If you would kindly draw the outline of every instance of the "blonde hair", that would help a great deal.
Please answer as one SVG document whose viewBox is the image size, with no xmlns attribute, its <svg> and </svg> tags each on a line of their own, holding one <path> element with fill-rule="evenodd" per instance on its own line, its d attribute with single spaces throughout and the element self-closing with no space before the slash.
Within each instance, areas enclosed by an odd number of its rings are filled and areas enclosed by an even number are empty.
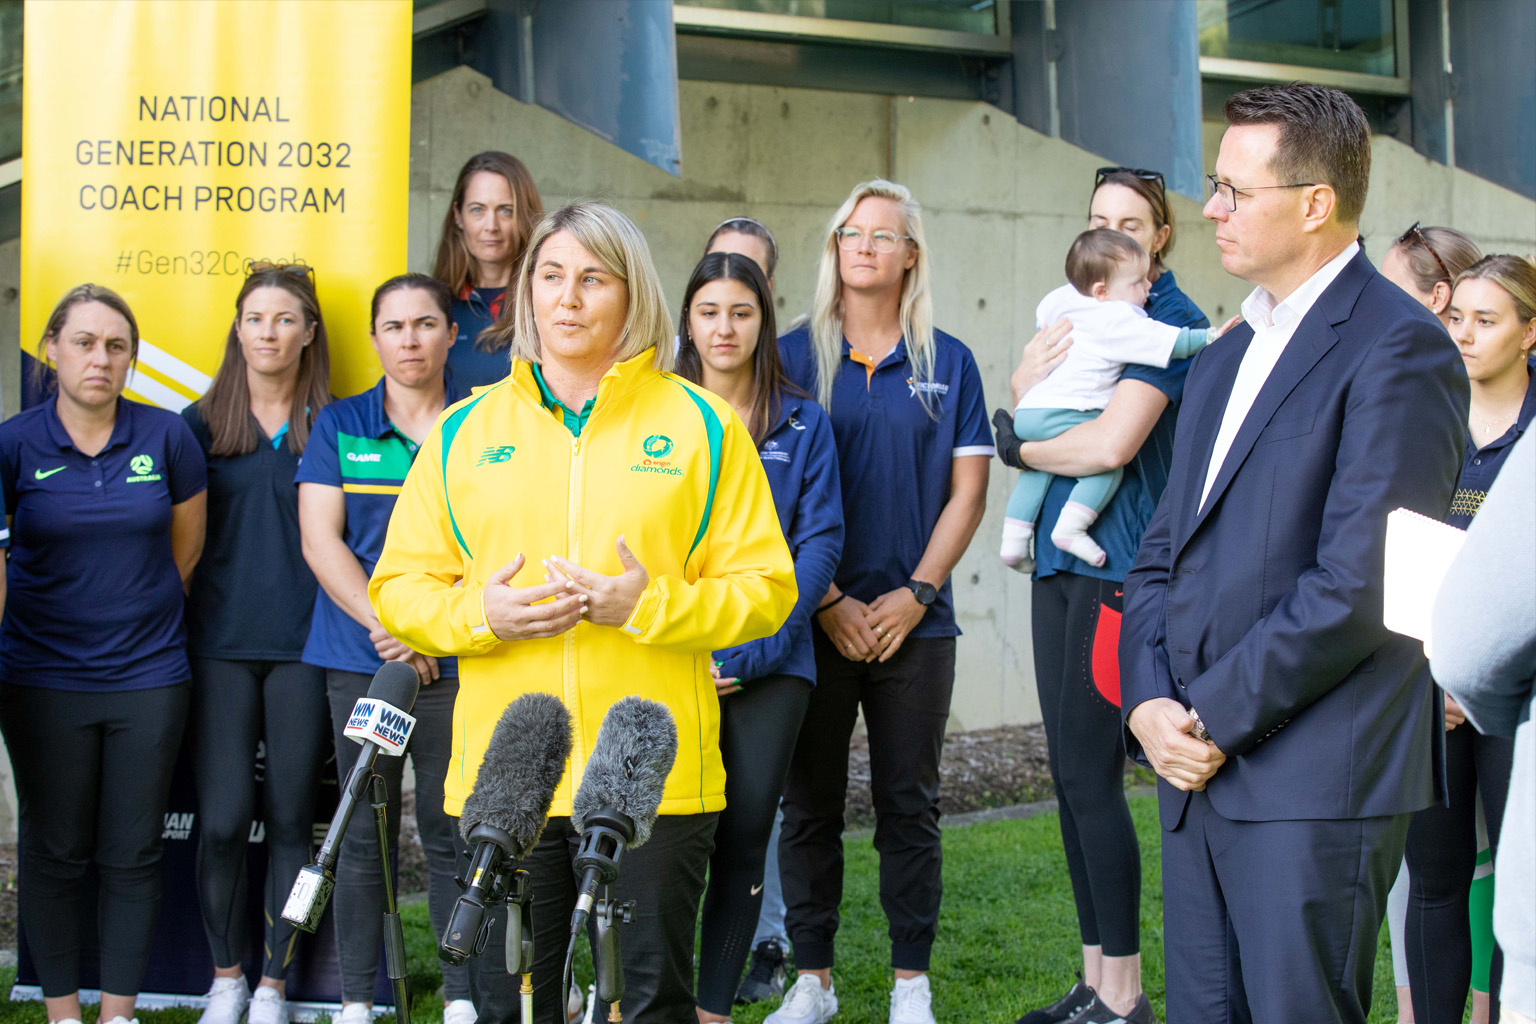
<svg viewBox="0 0 1536 1024">
<path fill-rule="evenodd" d="M 628 307 L 618 343 L 617 362 L 633 359 L 651 347 L 655 349 L 654 366 L 661 373 L 671 370 L 675 356 L 667 303 L 644 236 L 629 218 L 609 205 L 593 202 L 580 202 L 567 205 L 545 216 L 532 233 L 515 281 L 515 308 L 510 319 L 491 328 L 497 346 L 510 333 L 511 357 L 531 363 L 543 362 L 532 295 L 532 280 L 542 246 L 552 236 L 564 230 L 588 250 L 610 274 L 625 282 L 628 292 Z"/>
<path fill-rule="evenodd" d="M 925 384 L 933 382 L 935 342 L 930 284 L 930 271 L 920 205 L 905 186 L 882 179 L 874 179 L 857 185 L 829 222 L 819 268 L 815 293 L 808 324 L 816 361 L 815 397 L 824 408 L 830 408 L 833 384 L 840 365 L 843 336 L 843 309 L 837 235 L 862 199 L 874 197 L 891 200 L 899 205 L 904 219 L 904 230 L 917 254 L 913 266 L 905 271 L 900 294 L 899 317 L 915 382 Z M 918 387 L 917 393 L 932 416 L 931 389 Z"/>
<path fill-rule="evenodd" d="M 1536 260 L 1509 254 L 1495 254 L 1486 256 L 1459 273 L 1455 281 L 1456 287 L 1464 281 L 1472 279 L 1485 279 L 1497 284 L 1511 296 L 1517 317 L 1520 321 L 1528 322 L 1536 318 Z"/>
</svg>

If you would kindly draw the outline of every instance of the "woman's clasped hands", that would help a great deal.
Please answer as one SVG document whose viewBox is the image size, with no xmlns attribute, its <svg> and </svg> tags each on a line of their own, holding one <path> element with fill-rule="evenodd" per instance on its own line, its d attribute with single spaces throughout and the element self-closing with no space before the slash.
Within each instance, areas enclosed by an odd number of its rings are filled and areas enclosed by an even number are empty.
<svg viewBox="0 0 1536 1024">
<path fill-rule="evenodd" d="M 557 555 L 542 559 L 545 583 L 529 587 L 514 587 L 509 584 L 526 562 L 522 553 L 488 577 L 484 593 L 485 623 L 501 641 L 557 637 L 584 619 L 596 625 L 622 626 L 632 614 L 651 578 L 620 536 L 615 544 L 623 572 L 615 576 L 603 575 Z"/>
</svg>

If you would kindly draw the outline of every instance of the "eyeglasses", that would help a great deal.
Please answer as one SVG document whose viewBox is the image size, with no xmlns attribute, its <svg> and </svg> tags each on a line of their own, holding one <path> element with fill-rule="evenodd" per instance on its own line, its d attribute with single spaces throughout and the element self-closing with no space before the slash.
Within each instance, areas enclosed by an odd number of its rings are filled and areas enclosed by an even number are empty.
<svg viewBox="0 0 1536 1024">
<path fill-rule="evenodd" d="M 1230 183 L 1218 181 L 1213 175 L 1207 174 L 1206 179 L 1208 186 L 1208 197 L 1214 197 L 1221 194 L 1224 204 L 1230 213 L 1236 211 L 1238 192 L 1248 192 L 1273 189 L 1285 189 L 1305 187 L 1314 187 L 1317 183 L 1296 183 L 1266 186 L 1254 186 L 1244 187 L 1240 189 Z"/>
<path fill-rule="evenodd" d="M 1097 170 L 1094 185 L 1095 192 L 1104 183 L 1107 178 L 1115 174 L 1126 174 L 1156 185 L 1159 193 L 1165 196 L 1166 192 L 1164 175 L 1160 172 L 1138 168 L 1119 166 L 1102 167 Z"/>
<path fill-rule="evenodd" d="M 1449 271 L 1445 263 L 1430 243 L 1420 227 L 1420 222 L 1416 221 L 1397 241 L 1397 245 L 1406 245 L 1415 240 L 1422 244 L 1434 259 L 1439 267 L 1444 280 L 1450 281 L 1455 278 Z"/>
<path fill-rule="evenodd" d="M 249 263 L 248 275 L 257 273 L 270 272 L 289 273 L 300 277 L 312 275 L 315 267 L 301 263 L 280 263 L 264 260 L 254 260 Z"/>
<path fill-rule="evenodd" d="M 899 240 L 912 241 L 912 236 L 881 230 L 877 230 L 868 236 L 871 248 L 877 253 L 885 254 L 894 251 Z M 852 251 L 862 248 L 865 242 L 866 233 L 860 229 L 844 227 L 833 232 L 840 249 Z"/>
</svg>

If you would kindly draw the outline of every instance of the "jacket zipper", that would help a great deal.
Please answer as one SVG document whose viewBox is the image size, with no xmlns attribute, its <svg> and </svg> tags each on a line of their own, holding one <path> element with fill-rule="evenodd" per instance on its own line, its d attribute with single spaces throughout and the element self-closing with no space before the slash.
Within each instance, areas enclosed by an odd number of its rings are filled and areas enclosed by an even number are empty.
<svg viewBox="0 0 1536 1024">
<path fill-rule="evenodd" d="M 570 774 L 574 802 L 576 780 L 584 773 L 585 753 L 582 703 L 580 693 L 576 653 L 576 627 L 564 634 L 564 670 L 565 704 L 570 708 L 576 725 L 572 747 Z M 571 562 L 581 564 L 581 501 L 584 463 L 581 458 L 582 440 L 573 436 L 570 440 L 570 459 L 568 475 L 566 558 Z"/>
</svg>

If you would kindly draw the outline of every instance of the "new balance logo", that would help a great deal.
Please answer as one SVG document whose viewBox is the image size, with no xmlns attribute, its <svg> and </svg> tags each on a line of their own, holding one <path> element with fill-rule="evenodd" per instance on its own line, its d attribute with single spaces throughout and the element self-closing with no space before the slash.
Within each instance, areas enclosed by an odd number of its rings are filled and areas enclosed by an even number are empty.
<svg viewBox="0 0 1536 1024">
<path fill-rule="evenodd" d="M 488 446 L 484 450 L 476 463 L 477 467 L 489 464 L 502 463 L 509 461 L 515 450 L 514 446 L 508 445 L 506 446 Z"/>
</svg>

